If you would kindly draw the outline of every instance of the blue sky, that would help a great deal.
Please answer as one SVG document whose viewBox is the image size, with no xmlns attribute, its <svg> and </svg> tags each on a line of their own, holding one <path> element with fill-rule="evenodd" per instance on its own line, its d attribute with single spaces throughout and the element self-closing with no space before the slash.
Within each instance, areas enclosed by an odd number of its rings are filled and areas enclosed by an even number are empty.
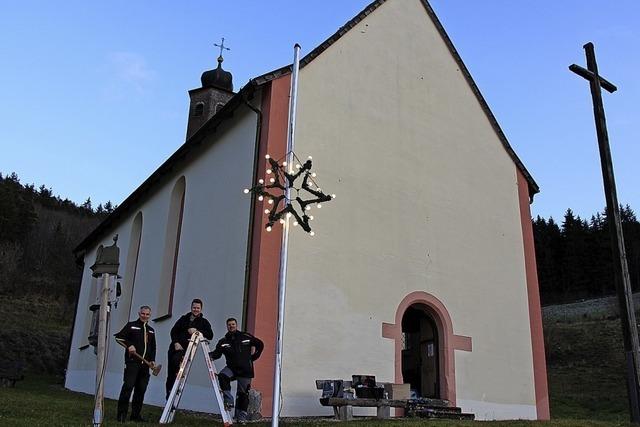
<svg viewBox="0 0 640 427">
<path fill-rule="evenodd" d="M 252 77 L 291 62 L 293 43 L 301 43 L 304 54 L 315 47 L 368 4 L 368 0 L 278 1 L 121 1 L 2 1 L 0 10 L 0 173 L 17 172 L 23 183 L 47 184 L 57 194 L 80 203 L 90 196 L 95 205 L 110 200 L 119 204 L 184 141 L 189 89 L 199 87 L 200 73 L 216 65 L 217 50 L 212 45 L 224 37 L 232 50 L 225 55 L 225 68 L 233 72 L 236 91 Z M 589 216 L 605 206 L 588 83 L 567 70 L 571 62 L 585 66 L 583 43 L 594 41 L 601 74 L 619 87 L 619 91 L 604 97 L 620 201 L 640 211 L 639 161 L 640 157 L 640 79 L 636 78 L 640 68 L 640 1 L 624 0 L 608 3 L 606 7 L 594 0 L 539 0 L 532 2 L 505 0 L 435 0 L 431 3 L 516 152 L 542 188 L 531 208 L 534 215 L 561 217 L 569 207 L 582 216 Z"/>
</svg>

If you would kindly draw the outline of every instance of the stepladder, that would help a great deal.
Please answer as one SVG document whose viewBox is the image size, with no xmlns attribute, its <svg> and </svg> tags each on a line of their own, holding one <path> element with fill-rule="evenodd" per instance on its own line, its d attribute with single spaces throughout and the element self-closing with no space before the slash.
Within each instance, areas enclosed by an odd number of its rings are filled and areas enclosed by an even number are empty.
<svg viewBox="0 0 640 427">
<path fill-rule="evenodd" d="M 224 427 L 231 426 L 233 422 L 232 416 L 230 411 L 226 410 L 223 398 L 218 381 L 218 374 L 214 364 L 209 355 L 210 351 L 209 343 L 200 332 L 196 331 L 192 335 L 179 368 L 174 384 L 168 398 L 160 419 L 160 424 L 167 424 L 173 421 L 178 406 L 186 385 L 188 376 L 199 349 L 201 349 L 203 354 L 211 383 L 214 397 L 220 410 Z"/>
</svg>

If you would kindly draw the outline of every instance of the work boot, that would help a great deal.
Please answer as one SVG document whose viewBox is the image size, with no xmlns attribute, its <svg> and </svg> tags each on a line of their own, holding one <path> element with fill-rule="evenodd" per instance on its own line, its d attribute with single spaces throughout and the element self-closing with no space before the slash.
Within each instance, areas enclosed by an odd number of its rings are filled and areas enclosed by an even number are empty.
<svg viewBox="0 0 640 427">
<path fill-rule="evenodd" d="M 140 415 L 138 415 L 136 416 L 132 415 L 130 418 L 130 421 L 140 423 L 146 423 L 147 421 L 148 420 L 144 418 Z"/>
<path fill-rule="evenodd" d="M 245 423 L 248 421 L 249 421 L 248 413 L 245 411 L 238 411 L 236 412 L 236 416 L 235 418 L 237 423 Z"/>
<path fill-rule="evenodd" d="M 232 401 L 225 401 L 224 404 L 224 410 L 228 412 L 232 410 L 234 407 L 234 402 Z"/>
</svg>

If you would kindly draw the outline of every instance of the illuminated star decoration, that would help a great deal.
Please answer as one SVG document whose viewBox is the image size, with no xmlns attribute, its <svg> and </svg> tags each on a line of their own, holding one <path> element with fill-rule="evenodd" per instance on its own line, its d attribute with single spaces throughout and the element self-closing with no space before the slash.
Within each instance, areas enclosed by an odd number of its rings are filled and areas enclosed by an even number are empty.
<svg viewBox="0 0 640 427">
<path fill-rule="evenodd" d="M 295 153 L 291 153 L 295 164 L 295 169 L 290 166 L 287 172 L 287 161 L 280 163 L 267 154 L 265 157 L 267 161 L 266 179 L 259 179 L 257 184 L 250 189 L 244 189 L 245 194 L 251 193 L 257 195 L 259 201 L 267 200 L 269 207 L 264 211 L 269 220 L 265 227 L 267 231 L 271 231 L 276 222 L 285 223 L 285 218 L 295 217 L 294 226 L 300 225 L 301 228 L 312 236 L 315 235 L 308 223 L 315 218 L 308 214 L 313 204 L 318 208 L 322 207 L 321 203 L 330 201 L 335 198 L 335 194 L 329 195 L 325 194 L 315 181 L 316 173 L 311 171 L 312 165 L 312 159 L 311 155 L 302 165 Z M 285 188 L 287 182 L 290 188 L 290 198 L 286 201 Z M 303 199 L 307 192 L 311 198 Z"/>
</svg>

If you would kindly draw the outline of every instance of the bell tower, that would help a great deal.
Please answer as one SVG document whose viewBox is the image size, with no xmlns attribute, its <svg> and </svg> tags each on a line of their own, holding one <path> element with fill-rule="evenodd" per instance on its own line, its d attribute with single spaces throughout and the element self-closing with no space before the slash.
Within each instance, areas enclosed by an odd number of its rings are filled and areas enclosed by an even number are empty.
<svg viewBox="0 0 640 427">
<path fill-rule="evenodd" d="M 218 64 L 217 69 L 205 71 L 202 75 L 201 80 L 202 87 L 194 89 L 189 91 L 190 103 L 186 138 L 188 139 L 214 115 L 215 115 L 234 94 L 233 90 L 232 75 L 231 73 L 222 69 L 223 57 L 223 50 L 231 50 L 224 46 L 224 37 L 222 39 L 221 45 L 215 44 L 220 50 L 220 54 L 217 60 Z"/>
</svg>

